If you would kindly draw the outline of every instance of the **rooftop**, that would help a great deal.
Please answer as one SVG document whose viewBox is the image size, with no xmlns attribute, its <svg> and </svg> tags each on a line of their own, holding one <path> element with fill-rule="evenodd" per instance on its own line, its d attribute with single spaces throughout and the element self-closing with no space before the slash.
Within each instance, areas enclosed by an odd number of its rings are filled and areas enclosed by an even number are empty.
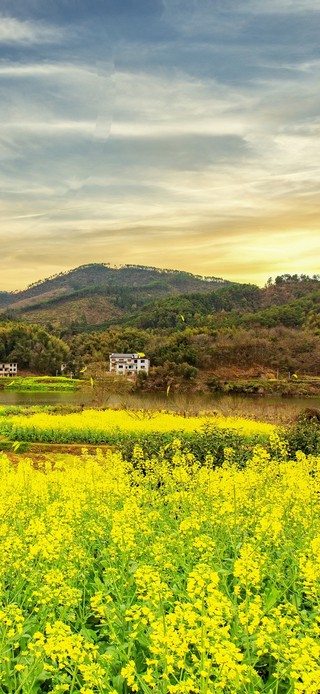
<svg viewBox="0 0 320 694">
<path fill-rule="evenodd" d="M 142 356 L 137 353 L 112 353 L 111 355 L 110 353 L 110 358 L 142 358 L 142 359 L 146 358 L 144 354 L 144 356 Z"/>
</svg>

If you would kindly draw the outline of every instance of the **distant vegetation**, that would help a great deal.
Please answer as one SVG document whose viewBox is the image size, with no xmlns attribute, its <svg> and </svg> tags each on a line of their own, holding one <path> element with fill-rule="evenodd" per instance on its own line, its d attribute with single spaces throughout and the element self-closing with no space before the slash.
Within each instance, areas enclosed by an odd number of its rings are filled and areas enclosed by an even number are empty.
<svg viewBox="0 0 320 694">
<path fill-rule="evenodd" d="M 246 373 L 254 377 L 299 374 L 318 375 L 320 370 L 320 288 L 318 278 L 292 280 L 291 276 L 283 280 L 278 278 L 263 289 L 250 285 L 231 285 L 206 294 L 194 293 L 172 297 L 150 304 L 118 326 L 113 326 L 99 332 L 81 332 L 77 335 L 67 336 L 71 354 L 75 356 L 77 370 L 83 362 L 97 361 L 107 361 L 110 351 L 144 350 L 151 359 L 153 367 L 149 378 L 141 383 L 142 388 L 163 389 L 169 385 L 190 381 L 198 382 L 199 388 L 218 389 L 224 379 L 237 378 Z"/>
<path fill-rule="evenodd" d="M 19 391 L 24 392 L 28 391 L 47 392 L 71 392 L 75 391 L 81 382 L 77 379 L 55 376 L 52 377 L 48 376 L 37 376 L 39 377 L 31 376 L 18 376 L 12 379 L 3 379 L 0 385 L 3 385 L 4 390 L 13 391 Z"/>
<path fill-rule="evenodd" d="M 9 293 L 5 292 L 0 293 L 0 305 L 13 305 L 35 299 L 41 300 L 49 299 L 58 294 L 68 295 L 83 289 L 97 287 L 105 288 L 116 287 L 138 288 L 145 287 L 155 288 L 165 293 L 189 291 L 200 289 L 209 290 L 212 285 L 219 286 L 230 284 L 227 280 L 215 277 L 203 277 L 186 272 L 167 269 L 162 269 L 140 265 L 124 265 L 116 268 L 106 264 L 90 264 L 81 266 L 73 270 L 56 275 L 29 285 L 26 290 Z"/>
<path fill-rule="evenodd" d="M 144 390 L 191 387 L 200 390 L 233 389 L 227 382 L 241 378 L 274 378 L 291 374 L 317 376 L 320 372 L 320 282 L 318 276 L 282 275 L 268 281 L 263 289 L 251 284 L 226 283 L 218 278 L 205 279 L 186 273 L 135 266 L 125 266 L 117 269 L 102 265 L 89 265 L 44 281 L 14 295 L 16 302 L 3 309 L 0 327 L 0 360 L 18 361 L 19 368 L 41 373 L 55 373 L 65 361 L 68 371 L 78 375 L 90 363 L 107 370 L 110 351 L 143 351 L 151 357 L 152 368 L 148 379 L 145 374 L 139 378 L 138 387 Z M 258 386 L 254 385 L 248 392 L 257 392 Z"/>
<path fill-rule="evenodd" d="M 167 296 L 177 296 L 184 293 L 197 292 L 205 293 L 217 288 L 233 284 L 218 277 L 203 277 L 180 271 L 135 265 L 126 265 L 115 268 L 105 264 L 89 264 L 32 284 L 26 290 L 0 294 L 0 311 L 4 312 L 8 318 L 24 320 L 57 330 L 61 336 L 66 328 L 73 331 L 86 330 L 92 326 L 101 325 L 105 327 L 126 319 L 151 302 Z"/>
<path fill-rule="evenodd" d="M 61 369 L 61 364 L 66 361 L 69 355 L 69 348 L 62 340 L 48 333 L 39 326 L 35 325 L 28 325 L 21 323 L 9 323 L 0 324 L 0 362 L 17 362 L 19 370 L 23 369 L 38 373 L 54 374 Z"/>
<path fill-rule="evenodd" d="M 2 597 L 0 612 L 1 694 L 42 694 L 49 692 L 76 694 L 226 693 L 315 694 L 319 691 L 320 411 L 311 407 L 304 410 L 286 427 L 239 417 L 194 410 L 195 392 L 245 386 L 254 393 L 283 383 L 301 387 L 303 373 L 314 374 L 313 383 L 320 369 L 319 278 L 284 275 L 262 289 L 251 285 L 231 285 L 194 291 L 195 278 L 180 278 L 183 291 L 161 279 L 167 297 L 147 300 L 146 280 L 134 284 L 134 273 L 145 273 L 145 268 L 127 268 L 131 281 L 113 290 L 89 284 L 55 297 L 51 282 L 70 281 L 70 274 L 46 281 L 28 289 L 47 301 L 37 307 L 44 327 L 21 320 L 22 316 L 34 319 L 37 310 L 20 300 L 19 312 L 3 312 L 0 327 L 0 361 L 17 361 L 21 370 L 53 374 L 65 363 L 65 372 L 81 375 L 83 395 L 88 389 L 93 407 L 87 410 L 83 404 L 48 407 L 19 405 L 0 407 L 0 542 Z M 138 390 L 190 389 L 182 411 L 172 398 L 172 411 L 130 408 L 126 399 L 116 410 L 105 406 L 114 379 L 118 394 L 133 386 L 129 379 L 106 373 L 110 351 L 146 352 L 153 362 L 151 373 L 138 376 Z M 2 388 L 74 389 L 76 378 L 27 375 L 1 380 Z M 279 371 L 288 375 L 286 382 L 278 378 Z"/>
</svg>

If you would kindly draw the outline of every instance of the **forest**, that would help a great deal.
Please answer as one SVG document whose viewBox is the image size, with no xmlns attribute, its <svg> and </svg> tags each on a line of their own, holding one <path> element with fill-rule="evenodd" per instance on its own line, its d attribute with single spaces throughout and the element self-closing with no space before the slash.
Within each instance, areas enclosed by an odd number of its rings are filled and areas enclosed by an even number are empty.
<svg viewBox="0 0 320 694">
<path fill-rule="evenodd" d="M 78 376 L 88 366 L 108 370 L 109 353 L 114 352 L 142 351 L 150 357 L 152 366 L 149 377 L 141 376 L 138 386 L 143 389 L 165 389 L 169 384 L 213 390 L 220 386 L 218 382 L 246 377 L 251 378 L 286 377 L 292 374 L 316 376 L 320 373 L 320 283 L 318 277 L 284 275 L 269 281 L 264 289 L 248 284 L 231 284 L 206 293 L 194 292 L 159 299 L 149 303 L 124 318 L 115 315 L 108 326 L 94 326 L 80 321 L 57 328 L 51 323 L 41 326 L 21 320 L 17 314 L 2 313 L 0 329 L 0 360 L 18 361 L 19 369 L 37 373 L 54 374 L 61 369 L 61 364 L 66 362 L 68 371 Z"/>
<path fill-rule="evenodd" d="M 61 373 L 61 366 L 69 357 L 69 348 L 67 344 L 56 336 L 50 334 L 39 326 L 35 325 L 29 325 L 18 322 L 2 322 L 0 325 L 0 361 L 7 362 L 17 362 L 19 371 L 24 370 L 39 373 L 55 375 L 57 371 Z"/>
</svg>

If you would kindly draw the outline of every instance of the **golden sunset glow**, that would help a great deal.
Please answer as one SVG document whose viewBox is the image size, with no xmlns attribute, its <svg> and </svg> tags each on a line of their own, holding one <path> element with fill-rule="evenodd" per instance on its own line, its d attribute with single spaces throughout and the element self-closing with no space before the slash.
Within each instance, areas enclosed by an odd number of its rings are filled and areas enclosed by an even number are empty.
<svg viewBox="0 0 320 694">
<path fill-rule="evenodd" d="M 143 0 L 105 3 L 81 1 L 76 17 L 65 0 L 54 7 L 48 1 L 5 0 L 0 20 L 1 160 L 1 290 L 12 290 L 49 275 L 87 263 L 100 262 L 141 264 L 178 269 L 263 285 L 269 277 L 288 272 L 319 273 L 319 194 L 320 173 L 318 159 L 319 103 L 318 10 L 309 0 L 274 0 L 266 5 L 256 0 L 220 4 L 187 0 L 156 0 L 148 8 Z"/>
</svg>

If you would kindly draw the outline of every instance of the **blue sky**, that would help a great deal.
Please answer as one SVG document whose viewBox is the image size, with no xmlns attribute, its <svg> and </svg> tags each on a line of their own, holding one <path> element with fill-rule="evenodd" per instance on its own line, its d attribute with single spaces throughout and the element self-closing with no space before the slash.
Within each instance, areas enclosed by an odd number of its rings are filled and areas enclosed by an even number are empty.
<svg viewBox="0 0 320 694">
<path fill-rule="evenodd" d="M 58 0 L 2 0 L 0 14 L 0 202 L 1 224 L 0 289 L 20 288 L 35 280 L 88 262 L 134 263 L 189 270 L 196 273 L 264 284 L 268 277 L 285 272 L 319 272 L 320 169 L 319 164 L 320 102 L 320 6 L 308 0 Z"/>
</svg>

